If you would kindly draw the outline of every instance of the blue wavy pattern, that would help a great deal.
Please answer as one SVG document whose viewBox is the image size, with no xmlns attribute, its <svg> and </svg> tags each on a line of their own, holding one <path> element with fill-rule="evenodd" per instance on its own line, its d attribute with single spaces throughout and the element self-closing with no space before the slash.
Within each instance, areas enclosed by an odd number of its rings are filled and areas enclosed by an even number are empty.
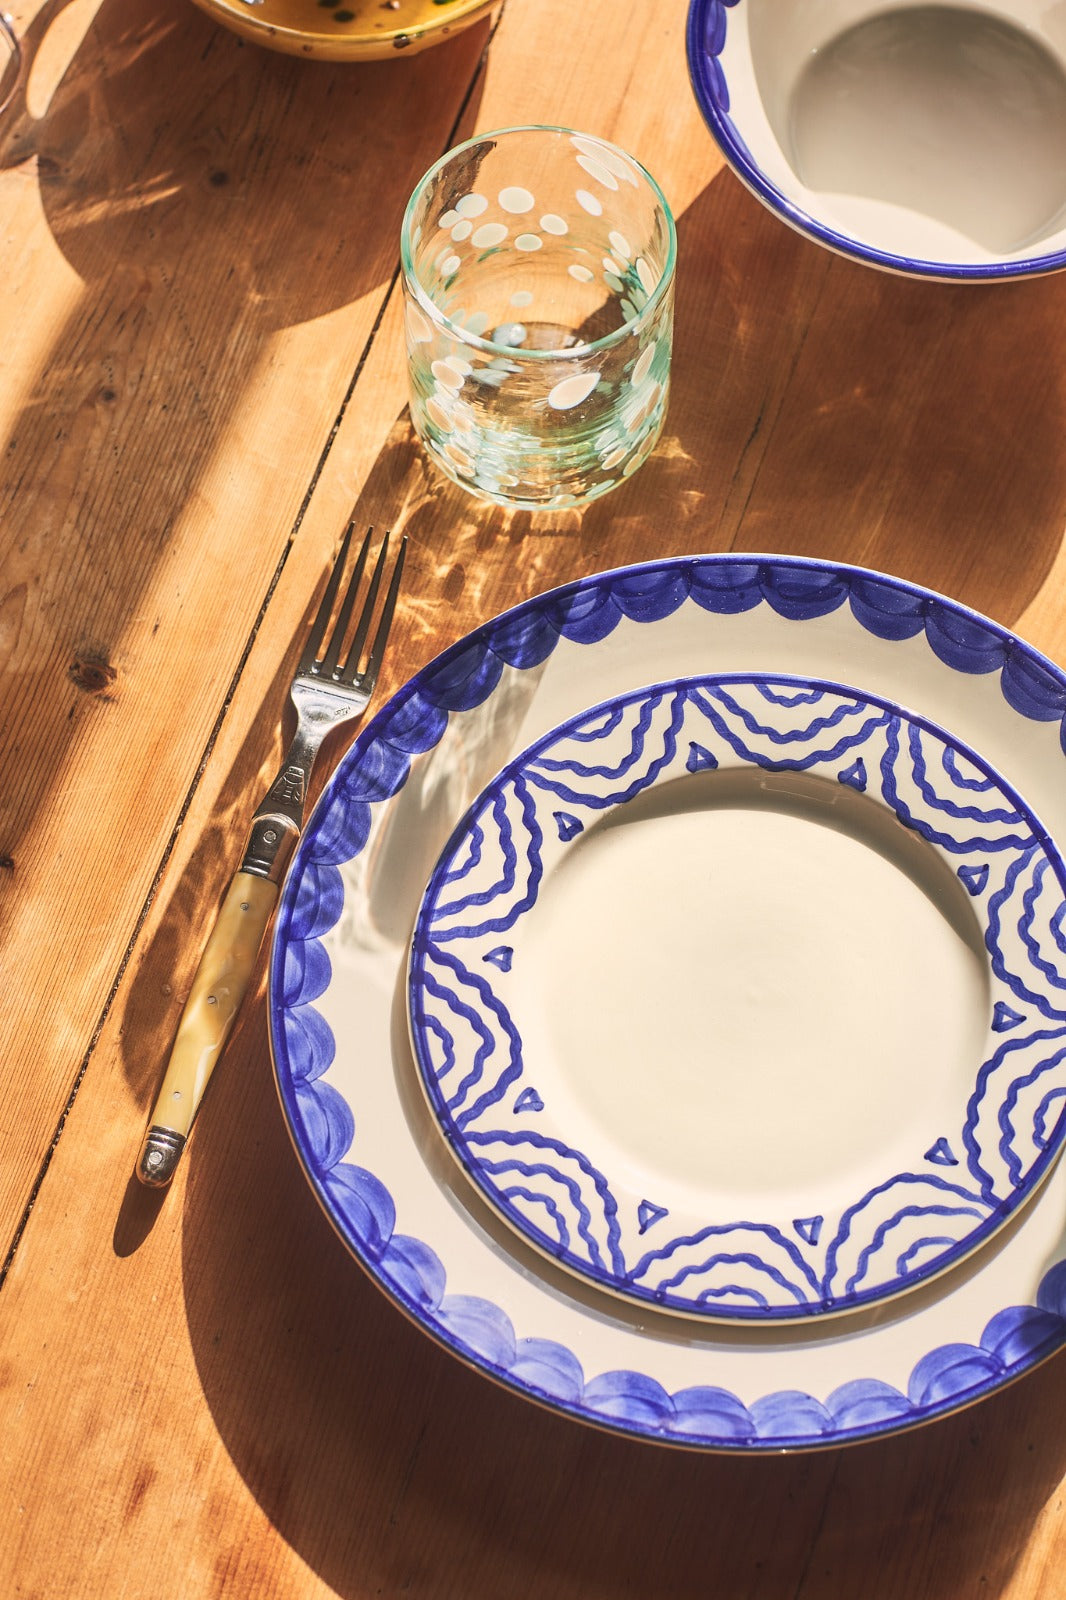
<svg viewBox="0 0 1066 1600">
<path fill-rule="evenodd" d="M 490 885 L 448 904 L 446 910 L 451 916 L 475 906 L 499 903 L 502 897 L 508 908 L 493 921 L 483 921 L 476 925 L 478 931 L 505 931 L 535 900 L 542 871 L 540 851 L 542 840 L 532 798 L 520 778 L 514 785 L 530 842 L 522 864 L 529 868 L 517 899 L 514 894 L 518 886 L 518 856 L 511 846 L 504 850 L 499 877 Z M 472 870 L 483 860 L 483 841 L 479 839 L 463 868 L 457 862 L 448 883 L 469 879 Z M 495 841 L 501 839 L 506 815 L 506 797 L 499 793 L 494 799 L 493 820 L 496 824 Z M 466 923 L 466 928 L 472 932 L 472 925 Z"/>
<path fill-rule="evenodd" d="M 1040 992 L 1048 969 L 1063 981 L 1031 934 L 1038 919 L 1051 926 L 1064 899 L 1064 876 L 1049 863 L 1038 824 L 1021 801 L 972 755 L 885 703 L 822 683 L 735 675 L 645 687 L 573 719 L 514 760 L 483 793 L 441 854 L 414 931 L 410 975 L 410 1005 L 416 1058 L 441 1125 L 467 1170 L 493 1204 L 537 1244 L 592 1280 L 671 1309 L 757 1320 L 851 1307 L 908 1287 L 971 1250 L 1023 1200 L 1041 1176 L 1060 1124 L 1047 1133 L 1048 1095 L 1066 1087 L 1066 1054 L 1051 1031 L 1028 1028 L 998 1046 L 981 1068 L 957 1129 L 967 1154 L 968 1186 L 931 1169 L 940 1148 L 957 1165 L 948 1138 L 913 1154 L 916 1169 L 890 1174 L 807 1235 L 788 1219 L 673 1216 L 646 1250 L 639 1206 L 592 1154 L 564 1141 L 565 1127 L 514 1130 L 504 1092 L 523 1077 L 522 1018 L 510 1009 L 512 958 L 500 969 L 484 939 L 532 909 L 545 874 L 598 814 L 692 768 L 682 752 L 699 747 L 702 766 L 752 764 L 764 769 L 813 772 L 866 788 L 868 772 L 881 774 L 880 796 L 906 825 L 961 863 L 996 971 L 1012 996 Z M 549 842 L 529 796 L 540 788 L 572 806 Z M 516 1151 L 536 1152 L 536 1164 L 517 1168 L 541 1187 L 518 1204 L 499 1178 L 515 1171 Z M 1007 919 L 1002 903 L 1021 868 L 1028 888 Z M 471 977 L 471 969 L 489 961 L 495 970 L 485 979 Z M 940 1249 L 927 1232 L 930 1217 L 939 1218 Z M 565 1241 L 555 1218 L 566 1215 Z M 455 887 L 473 885 L 457 900 Z"/>
<path fill-rule="evenodd" d="M 469 1041 L 461 1055 L 467 1071 L 457 1086 L 452 1086 L 447 1108 L 464 1126 L 498 1102 L 521 1073 L 520 1041 L 512 1022 L 485 979 L 471 972 L 450 953 L 440 952 L 437 960 L 449 979 L 447 983 L 426 977 L 441 1008 L 434 1020 L 436 1041 L 444 1060 L 436 1068 L 438 1082 L 445 1080 L 460 1055 L 455 1046 L 466 1028 L 476 1041 L 471 1049 Z M 490 1084 L 485 1083 L 485 1066 L 494 1055 L 498 1062 Z M 461 990 L 468 989 L 474 998 L 462 999 Z"/>
<path fill-rule="evenodd" d="M 955 786 L 964 790 L 987 792 L 994 784 L 994 780 L 990 775 L 976 774 L 965 775 L 958 769 L 955 752 L 950 746 L 946 746 L 943 753 L 943 768 Z"/>
<path fill-rule="evenodd" d="M 887 747 L 881 762 L 884 797 L 902 822 L 930 843 L 953 854 L 970 856 L 993 852 L 1020 852 L 1019 866 L 1032 861 L 1037 843 L 1037 830 L 1032 819 L 1024 816 L 1020 808 L 1002 809 L 954 806 L 939 795 L 928 780 L 927 767 L 920 731 L 913 722 L 907 729 L 909 767 L 901 767 L 902 745 L 900 719 L 892 719 L 887 730 Z M 934 816 L 923 816 L 912 799 L 906 798 L 899 780 L 903 771 L 913 785 L 914 796 L 929 806 Z M 947 825 L 947 818 L 981 823 L 978 832 L 967 831 L 961 836 Z M 1004 825 L 1019 824 L 1021 830 L 1005 833 L 999 830 Z"/>
<path fill-rule="evenodd" d="M 313 1006 L 326 956 L 305 994 L 302 977 L 315 969 L 317 941 L 337 922 L 344 899 L 337 866 L 358 856 L 368 840 L 371 805 L 389 799 L 407 783 L 412 759 L 440 742 L 450 712 L 473 708 L 492 692 L 505 664 L 527 669 L 544 661 L 561 638 L 590 644 L 609 635 L 623 615 L 648 622 L 666 617 L 687 599 L 711 613 L 730 615 L 765 604 L 782 615 L 814 618 L 847 603 L 860 626 L 878 638 L 900 642 L 922 633 L 939 656 L 941 640 L 956 634 L 955 670 L 998 674 L 1003 697 L 1023 716 L 1057 723 L 1066 750 L 1066 676 L 1009 633 L 940 597 L 876 574 L 814 562 L 707 556 L 652 564 L 581 582 L 524 605 L 470 636 L 420 673 L 363 730 L 335 774 L 305 833 L 279 909 L 270 983 L 271 1026 L 280 1093 L 301 1161 L 341 1235 L 379 1283 L 428 1333 L 505 1385 L 571 1415 L 639 1437 L 712 1449 L 803 1448 L 879 1435 L 935 1417 L 997 1389 L 1066 1345 L 1066 1261 L 1055 1262 L 1042 1277 L 1034 1305 L 1009 1305 L 990 1319 L 976 1343 L 935 1347 L 916 1364 L 905 1391 L 874 1378 L 847 1381 L 821 1400 L 800 1391 L 777 1391 L 748 1405 L 726 1388 L 699 1384 L 669 1393 L 647 1375 L 627 1369 L 587 1376 L 574 1353 L 558 1341 L 519 1336 L 502 1308 L 483 1298 L 448 1294 L 445 1266 L 427 1243 L 395 1231 L 395 1207 L 376 1175 L 346 1160 L 352 1139 L 352 1112 L 322 1080 L 335 1052 L 331 1032 Z"/>
<path fill-rule="evenodd" d="M 571 1219 L 591 1261 L 601 1268 L 620 1273 L 624 1267 L 618 1243 L 619 1234 L 615 1204 L 603 1177 L 585 1158 L 550 1138 L 538 1138 L 535 1134 L 492 1135 L 492 1144 L 510 1147 L 507 1156 L 484 1157 L 478 1167 L 491 1175 L 517 1173 L 527 1178 L 539 1178 L 544 1188 L 535 1191 L 535 1198 L 551 1210 L 558 1209 L 551 1191 L 568 1202 Z M 588 1188 L 588 1179 L 601 1204 L 608 1262 L 593 1231 L 598 1218 L 582 1198 Z M 532 1160 L 522 1156 L 521 1151 L 531 1152 L 546 1159 Z M 472 1146 L 486 1142 L 475 1133 L 468 1141 Z"/>
</svg>

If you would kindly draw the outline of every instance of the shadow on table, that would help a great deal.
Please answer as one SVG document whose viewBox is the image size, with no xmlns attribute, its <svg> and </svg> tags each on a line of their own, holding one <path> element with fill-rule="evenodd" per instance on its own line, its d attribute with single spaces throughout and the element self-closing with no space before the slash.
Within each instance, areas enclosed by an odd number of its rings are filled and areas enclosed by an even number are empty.
<svg viewBox="0 0 1066 1600">
<path fill-rule="evenodd" d="M 481 621 L 524 594 L 627 560 L 722 549 L 791 553 L 856 562 L 926 583 L 1010 625 L 1041 587 L 1059 548 L 1066 520 L 1066 274 L 1011 284 L 947 285 L 878 273 L 823 252 L 780 224 L 727 173 L 720 174 L 680 217 L 676 332 L 670 409 L 663 438 L 651 459 L 632 480 L 584 511 L 514 512 L 477 501 L 425 465 L 404 412 L 361 500 L 371 521 L 386 506 L 397 507 L 393 522 L 427 544 L 443 562 L 439 589 L 421 597 L 424 610 L 440 612 L 440 643 L 449 642 L 452 606 Z M 483 573 L 489 550 L 506 550 L 510 559 Z"/>
<path fill-rule="evenodd" d="M 181 515 L 203 490 L 219 437 L 234 423 L 279 330 L 324 316 L 388 283 L 406 188 L 434 156 L 457 95 L 432 86 L 472 77 L 487 35 L 484 25 L 410 60 L 357 65 L 303 62 L 246 45 L 183 0 L 105 0 L 41 112 L 39 75 L 33 115 L 22 97 L 0 120 L 0 164 L 35 174 L 44 216 L 73 276 L 65 322 L 57 323 L 5 445 L 4 585 L 0 587 L 0 656 L 5 702 L 14 707 L 32 690 L 36 732 L 31 781 L 12 786 L 0 808 L 0 891 L 20 862 L 22 841 L 62 780 L 72 745 L 85 734 L 85 720 L 118 713 L 136 677 L 194 672 L 199 638 L 146 644 L 136 662 L 127 658 L 126 629 L 151 606 L 169 606 L 172 624 L 182 584 L 202 588 L 213 551 L 180 543 Z M 127 1067 L 141 1100 L 152 1095 L 178 1011 L 168 984 L 213 912 L 219 867 L 246 828 L 250 787 L 274 742 L 298 648 L 295 642 L 245 740 L 186 881 L 178 885 L 146 968 L 159 979 L 137 987 L 130 1006 L 144 1024 L 144 1047 Z M 48 0 L 25 33 L 28 61 L 40 50 L 47 75 L 64 4 Z M 292 530 L 281 521 L 255 532 L 264 588 Z M 364 227 L 360 218 L 387 202 L 395 208 L 394 226 Z M 127 720 L 111 726 L 114 752 L 144 731 Z M 99 824 L 113 827 L 124 819 L 103 800 Z M 35 595 L 44 588 L 49 606 L 35 615 Z"/>
<path fill-rule="evenodd" d="M 902 1593 L 939 1597 L 1002 1593 L 1042 1509 L 1066 1470 L 1066 1447 L 1060 1421 L 1066 1401 L 1066 1363 L 1060 1358 L 970 1411 L 895 1439 L 805 1457 L 713 1458 L 617 1439 L 522 1403 L 432 1345 L 367 1280 L 326 1224 L 291 1152 L 270 1079 L 260 1007 L 249 1013 L 190 1151 L 184 1233 L 186 1310 L 201 1382 L 227 1450 L 270 1521 L 319 1576 L 345 1600 L 375 1593 L 459 1600 L 644 1596 L 897 1600 Z M 241 1549 L 218 1527 L 218 1570 L 241 1593 Z"/>
<path fill-rule="evenodd" d="M 38 190 L 40 207 L 68 269 L 46 262 L 58 315 L 2 448 L 4 581 L 0 617 L 6 692 L 25 699 L 32 683 L 36 741 L 32 779 L 7 795 L 0 844 L 9 872 L 19 866 L 20 843 L 50 799 L 87 718 L 116 715 L 136 681 L 167 671 L 174 635 L 148 636 L 143 613 L 173 599 L 182 584 L 202 588 L 214 552 L 181 536 L 183 516 L 205 489 L 221 438 L 234 426 L 280 331 L 320 318 L 388 284 L 405 196 L 438 151 L 487 38 L 484 25 L 411 59 L 355 65 L 300 61 L 245 44 L 184 0 L 104 0 L 61 74 L 56 53 L 69 46 L 70 22 L 58 0 L 48 0 L 26 30 L 23 91 L 0 121 L 0 167 L 21 169 Z M 291 517 L 255 534 L 265 584 L 291 533 Z M 308 374 L 314 405 L 322 404 L 318 374 Z M 137 624 L 140 649 L 133 660 L 127 632 Z M 52 74 L 59 76 L 45 109 L 39 107 Z M 188 672 L 191 650 L 168 668 Z M 442 51 L 458 70 L 441 74 Z"/>
<path fill-rule="evenodd" d="M 974 1409 L 900 1438 L 805 1457 L 711 1458 L 616 1439 L 523 1404 L 428 1343 L 367 1281 L 323 1219 L 290 1150 L 270 1078 L 262 1000 L 248 1008 L 191 1147 L 184 1228 L 186 1312 L 202 1385 L 225 1446 L 264 1512 L 305 1562 L 344 1599 L 375 1593 L 475 1600 L 513 1597 L 750 1596 L 754 1600 L 886 1600 L 1002 1593 L 1065 1466 L 1066 1363 L 1060 1358 Z M 682 217 L 678 340 L 671 422 L 660 452 L 627 487 L 587 511 L 546 518 L 482 508 L 427 474 L 402 416 L 356 513 L 397 506 L 395 521 L 441 556 L 426 606 L 427 634 L 446 644 L 449 605 L 488 614 L 515 594 L 515 570 L 530 589 L 595 569 L 604 550 L 616 561 L 696 549 L 760 546 L 872 563 L 939 586 L 1009 622 L 1039 588 L 1061 539 L 1066 467 L 1062 449 L 1066 279 L 964 291 L 878 276 L 827 256 L 778 226 L 728 177 L 719 178 Z M 217 1562 L 236 1593 L 255 1576 L 221 1526 Z M 509 572 L 469 595 L 490 545 L 513 556 Z"/>
</svg>

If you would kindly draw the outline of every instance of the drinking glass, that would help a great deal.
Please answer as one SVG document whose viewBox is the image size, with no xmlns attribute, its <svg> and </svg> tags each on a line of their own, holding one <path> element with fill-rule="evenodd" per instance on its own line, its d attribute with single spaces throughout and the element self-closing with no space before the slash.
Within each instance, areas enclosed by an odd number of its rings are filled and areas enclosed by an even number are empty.
<svg viewBox="0 0 1066 1600">
<path fill-rule="evenodd" d="M 0 12 L 0 113 L 11 103 L 21 78 L 23 64 L 22 46 L 13 20 L 9 14 Z"/>
<path fill-rule="evenodd" d="M 636 471 L 656 444 L 666 413 L 671 355 L 676 234 L 668 205 L 653 178 L 630 154 L 597 138 L 564 128 L 527 126 L 482 134 L 447 153 L 422 179 L 408 205 L 402 226 L 401 251 L 412 422 L 429 455 L 454 481 L 475 494 L 509 507 L 575 506 L 601 496 Z"/>
</svg>

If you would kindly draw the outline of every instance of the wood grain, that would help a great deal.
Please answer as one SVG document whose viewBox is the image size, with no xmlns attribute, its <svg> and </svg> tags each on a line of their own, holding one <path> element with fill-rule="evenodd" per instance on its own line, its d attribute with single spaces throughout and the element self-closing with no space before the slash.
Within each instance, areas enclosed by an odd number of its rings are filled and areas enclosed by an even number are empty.
<svg viewBox="0 0 1066 1600">
<path fill-rule="evenodd" d="M 9 536 L 4 749 L 27 750 L 34 640 L 47 641 L 50 737 L 18 792 L 16 872 L 3 889 L 21 932 L 3 959 L 19 961 L 17 1121 L 3 1137 L 13 1217 L 78 1060 L 89 1060 L 0 1297 L 0 1593 L 29 1597 L 413 1596 L 413 1600 L 612 1600 L 624 1596 L 766 1600 L 1041 1600 L 1062 1590 L 1065 1366 L 1060 1358 L 968 1412 L 895 1440 L 797 1458 L 705 1458 L 615 1439 L 520 1403 L 427 1342 L 354 1267 L 317 1209 L 290 1148 L 272 1084 L 261 991 L 247 1006 L 215 1076 L 174 1189 L 160 1201 L 129 1179 L 147 1108 L 209 916 L 238 855 L 250 804 L 281 752 L 279 711 L 315 591 L 348 514 L 411 534 L 408 575 L 380 695 L 471 626 L 544 586 L 641 556 L 730 548 L 795 551 L 876 564 L 985 608 L 1064 660 L 1066 279 L 961 291 L 882 277 L 826 255 L 776 223 L 720 165 L 688 96 L 683 54 L 684 0 L 509 0 L 460 130 L 529 119 L 565 121 L 620 140 L 655 171 L 677 212 L 681 246 L 673 398 L 662 446 L 630 483 L 584 513 L 514 514 L 473 501 L 426 467 L 407 419 L 399 309 L 389 285 L 400 191 L 465 101 L 481 45 L 464 39 L 395 69 L 332 69 L 264 58 L 215 33 L 195 12 L 105 0 L 35 137 L 58 156 L 62 206 L 22 158 L 2 178 L 25 285 L 36 260 L 42 299 L 12 361 L 18 537 Z M 85 399 L 111 350 L 122 451 Z M 62 923 L 72 853 L 88 815 L 98 819 L 70 892 L 78 916 L 48 952 L 41 937 Z M 219 194 L 195 187 L 225 150 L 229 211 L 212 221 Z M 278 269 L 285 314 L 254 299 Z M 115 978 L 114 1000 L 91 1052 L 95 1015 Z M 347 208 L 325 215 L 333 172 Z M 169 241 L 133 239 L 140 215 Z M 198 88 L 203 54 L 217 106 Z M 364 154 L 370 128 L 388 160 Z M 163 863 L 143 924 L 136 913 Z"/>
<path fill-rule="evenodd" d="M 0 131 L 7 227 L 21 246 L 4 286 L 6 325 L 30 322 L 6 397 L 0 602 L 0 860 L 0 963 L 4 974 L 8 1136 L 0 1179 L 0 1237 L 7 1248 L 218 716 L 314 478 L 392 276 L 399 219 L 412 184 L 447 143 L 487 37 L 484 25 L 413 61 L 351 67 L 296 63 L 243 45 L 180 0 L 104 0 L 41 116 L 21 107 Z"/>
</svg>

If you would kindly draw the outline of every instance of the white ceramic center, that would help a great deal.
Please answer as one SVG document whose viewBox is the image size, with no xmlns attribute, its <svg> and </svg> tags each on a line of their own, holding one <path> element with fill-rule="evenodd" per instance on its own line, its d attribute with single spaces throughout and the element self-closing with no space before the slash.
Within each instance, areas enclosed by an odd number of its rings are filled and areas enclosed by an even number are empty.
<svg viewBox="0 0 1066 1600">
<path fill-rule="evenodd" d="M 907 208 L 947 225 L 993 253 L 1016 251 L 1058 225 L 1066 199 L 1066 74 L 1052 53 L 1033 35 L 989 13 L 939 4 L 885 10 L 845 30 L 811 55 L 797 81 L 788 111 L 787 148 L 799 176 L 810 189 L 858 196 Z"/>
<path fill-rule="evenodd" d="M 686 1191 L 734 1195 L 740 1212 L 776 1193 L 797 1210 L 823 1208 L 828 1192 L 853 1190 L 863 1169 L 896 1170 L 957 1122 L 987 1038 L 989 1004 L 985 966 L 972 917 L 940 861 L 890 819 L 903 855 L 887 855 L 885 813 L 857 796 L 844 827 L 837 810 L 813 827 L 810 809 L 782 810 L 760 805 L 678 810 L 632 803 L 620 823 L 591 830 L 547 879 L 527 930 L 520 1014 L 526 1060 L 535 1063 L 537 1085 L 575 1141 L 665 1204 Z"/>
</svg>

